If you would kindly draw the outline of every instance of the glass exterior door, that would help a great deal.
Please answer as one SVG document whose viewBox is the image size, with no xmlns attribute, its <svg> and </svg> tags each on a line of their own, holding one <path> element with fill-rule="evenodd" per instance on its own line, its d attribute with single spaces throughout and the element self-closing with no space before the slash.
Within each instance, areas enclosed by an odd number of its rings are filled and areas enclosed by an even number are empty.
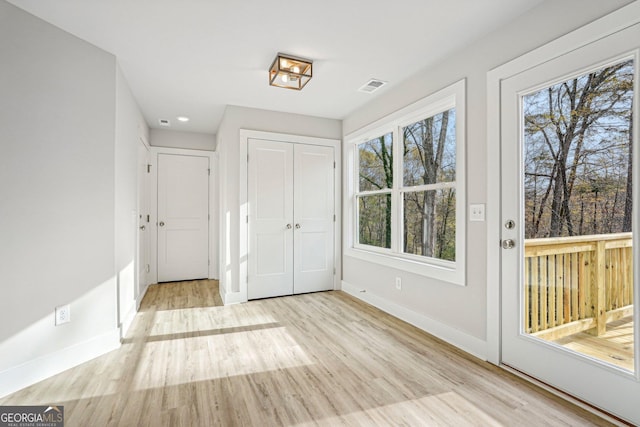
<svg viewBox="0 0 640 427">
<path fill-rule="evenodd" d="M 637 133 L 633 130 L 637 117 L 638 43 L 640 31 L 637 25 L 502 81 L 501 85 L 502 133 L 502 356 L 502 362 L 634 423 L 640 423 L 637 400 L 639 394 L 637 336 L 637 276 L 638 254 L 635 250 L 638 210 Z"/>
</svg>

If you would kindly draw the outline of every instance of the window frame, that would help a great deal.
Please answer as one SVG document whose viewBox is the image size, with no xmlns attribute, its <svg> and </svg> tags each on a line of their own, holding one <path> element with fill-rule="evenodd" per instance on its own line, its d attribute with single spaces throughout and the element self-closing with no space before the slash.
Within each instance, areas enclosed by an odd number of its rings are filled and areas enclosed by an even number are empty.
<svg viewBox="0 0 640 427">
<path fill-rule="evenodd" d="M 465 127 L 465 99 L 466 81 L 463 79 L 383 118 L 345 137 L 345 223 L 344 255 L 451 283 L 465 286 L 465 238 L 466 234 L 465 151 L 466 138 Z M 403 252 L 403 198 L 406 192 L 437 189 L 440 185 L 455 189 L 456 195 L 456 237 L 455 262 Z M 403 153 L 404 141 L 402 137 L 404 128 L 418 121 L 438 114 L 455 107 L 456 155 L 456 178 L 453 186 L 448 182 L 411 186 L 404 186 Z M 359 191 L 359 145 L 392 132 L 393 174 L 393 185 L 391 189 L 368 191 Z M 359 243 L 359 209 L 358 196 L 377 194 L 386 194 L 391 191 L 391 249 Z"/>
</svg>

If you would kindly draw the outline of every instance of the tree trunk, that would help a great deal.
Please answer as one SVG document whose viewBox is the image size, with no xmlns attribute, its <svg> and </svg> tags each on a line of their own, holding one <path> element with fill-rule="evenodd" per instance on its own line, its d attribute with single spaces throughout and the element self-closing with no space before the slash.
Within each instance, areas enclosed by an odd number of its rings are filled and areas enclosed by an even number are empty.
<svg viewBox="0 0 640 427">
<path fill-rule="evenodd" d="M 633 208 L 632 204 L 633 198 L 633 178 L 632 174 L 633 168 L 633 104 L 632 102 L 630 110 L 631 111 L 629 125 L 628 150 L 627 176 L 626 185 L 626 193 L 624 211 L 624 215 L 622 231 L 625 232 L 632 232 L 632 218 Z"/>
</svg>

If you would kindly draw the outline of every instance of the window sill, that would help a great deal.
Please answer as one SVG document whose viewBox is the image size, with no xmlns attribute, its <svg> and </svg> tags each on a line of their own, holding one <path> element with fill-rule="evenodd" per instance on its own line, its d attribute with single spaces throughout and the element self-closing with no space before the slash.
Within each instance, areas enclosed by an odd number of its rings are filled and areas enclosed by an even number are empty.
<svg viewBox="0 0 640 427">
<path fill-rule="evenodd" d="M 426 262 L 422 262 L 387 253 L 380 253 L 368 250 L 356 248 L 345 248 L 344 255 L 373 263 L 427 277 L 460 286 L 465 286 L 465 278 L 464 271 L 460 268 L 450 267 Z"/>
</svg>

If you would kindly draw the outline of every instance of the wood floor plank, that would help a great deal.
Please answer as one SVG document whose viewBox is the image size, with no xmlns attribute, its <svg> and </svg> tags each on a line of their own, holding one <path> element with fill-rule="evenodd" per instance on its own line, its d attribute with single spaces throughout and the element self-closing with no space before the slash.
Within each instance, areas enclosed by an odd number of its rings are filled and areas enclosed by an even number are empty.
<svg viewBox="0 0 640 427">
<path fill-rule="evenodd" d="M 476 359 L 428 334 L 339 291 L 270 299 L 222 307 L 216 281 L 190 281 L 151 286 L 120 349 L 1 399 L 0 405 L 65 405 L 66 426 L 471 426 L 547 425 L 552 426 L 606 426 L 607 422 L 544 391 L 494 366 Z"/>
</svg>

